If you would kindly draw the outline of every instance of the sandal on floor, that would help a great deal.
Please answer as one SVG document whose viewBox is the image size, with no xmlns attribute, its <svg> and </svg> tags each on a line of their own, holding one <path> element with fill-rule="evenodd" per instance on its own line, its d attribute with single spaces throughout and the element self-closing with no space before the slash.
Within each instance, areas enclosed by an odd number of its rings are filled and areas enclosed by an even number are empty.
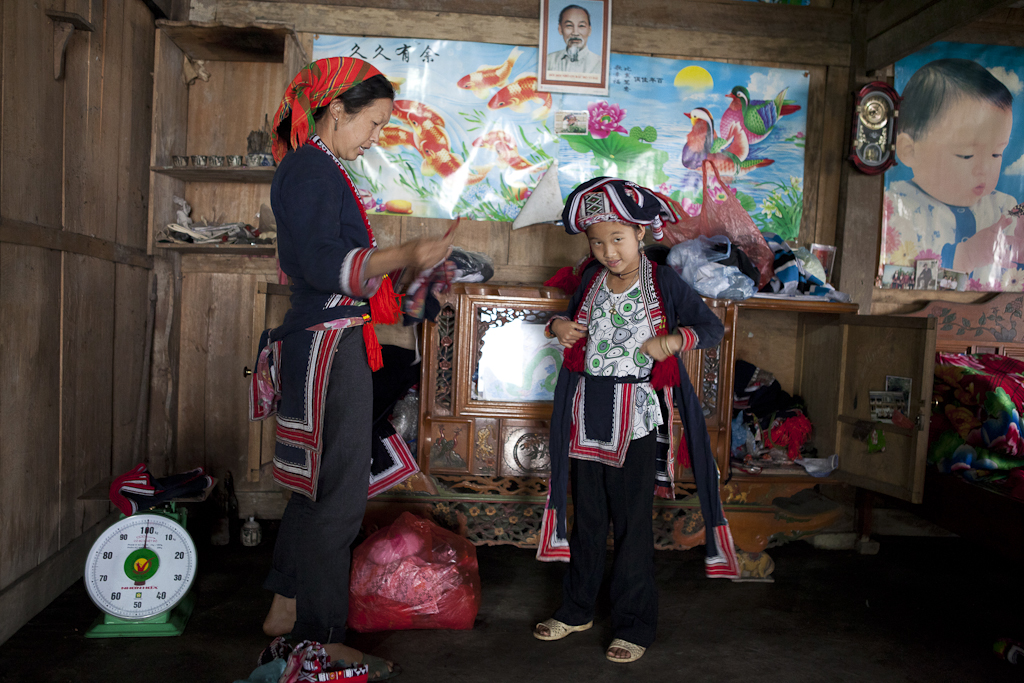
<svg viewBox="0 0 1024 683">
<path fill-rule="evenodd" d="M 380 681 L 387 680 L 399 675 L 403 671 L 397 663 L 393 664 L 393 670 L 389 670 L 387 661 L 382 658 L 363 653 L 362 664 L 369 668 L 367 681 Z"/>
<path fill-rule="evenodd" d="M 562 639 L 572 633 L 586 631 L 592 627 L 593 621 L 587 623 L 582 625 L 574 626 L 566 624 L 553 618 L 551 618 L 537 624 L 533 632 L 534 637 L 540 640 L 547 641 L 553 641 Z M 542 626 L 548 629 L 548 635 L 543 635 L 536 630 Z"/>
<path fill-rule="evenodd" d="M 616 638 L 610 644 L 606 652 L 606 656 L 608 660 L 617 663 L 629 663 L 637 660 L 645 653 L 646 648 L 618 638 Z M 619 658 L 612 655 L 611 650 L 616 648 L 625 650 L 629 653 L 629 657 L 625 658 Z"/>
</svg>

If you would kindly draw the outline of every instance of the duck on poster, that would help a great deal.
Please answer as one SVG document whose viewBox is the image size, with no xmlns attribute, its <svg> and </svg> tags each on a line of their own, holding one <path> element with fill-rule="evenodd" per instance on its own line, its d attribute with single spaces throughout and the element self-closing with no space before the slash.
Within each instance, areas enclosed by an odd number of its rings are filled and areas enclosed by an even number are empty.
<svg viewBox="0 0 1024 683">
<path fill-rule="evenodd" d="M 692 215 L 699 213 L 702 196 L 702 163 L 710 158 L 726 183 L 761 230 L 774 233 L 787 240 L 797 238 L 803 206 L 804 153 L 809 75 L 807 71 L 612 54 L 610 92 L 607 98 L 570 94 L 563 95 L 560 112 L 588 112 L 586 135 L 561 135 L 558 151 L 560 189 L 564 198 L 578 183 L 596 176 L 620 177 L 663 192 L 681 204 Z M 712 180 L 719 197 L 727 190 Z"/>
<path fill-rule="evenodd" d="M 896 63 L 895 87 L 902 95 L 896 142 L 898 165 L 886 171 L 881 263 L 908 266 L 924 261 L 939 260 L 942 269 L 966 273 L 968 291 L 1021 291 L 1024 281 L 1024 226 L 1019 223 L 1023 207 L 1017 204 L 1024 195 L 1024 135 L 1015 132 L 1012 124 L 1024 114 L 1021 101 L 1024 50 L 1012 47 L 937 43 Z"/>
<path fill-rule="evenodd" d="M 457 215 L 480 221 L 512 221 L 558 150 L 552 124 L 553 95 L 536 91 L 537 49 L 505 45 L 435 40 L 353 37 L 319 35 L 314 41 L 313 59 L 335 56 L 358 57 L 370 62 L 390 79 L 397 92 L 391 119 L 380 135 L 379 143 L 357 161 L 346 165 L 369 212 L 452 218 Z"/>
</svg>

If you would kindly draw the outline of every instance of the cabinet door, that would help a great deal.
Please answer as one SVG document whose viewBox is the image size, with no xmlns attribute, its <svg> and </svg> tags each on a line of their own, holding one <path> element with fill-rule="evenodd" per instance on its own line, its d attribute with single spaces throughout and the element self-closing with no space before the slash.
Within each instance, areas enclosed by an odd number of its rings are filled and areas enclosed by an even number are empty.
<svg viewBox="0 0 1024 683">
<path fill-rule="evenodd" d="M 916 503 L 921 503 L 926 462 L 928 427 L 933 380 L 935 345 L 935 318 L 841 315 L 837 316 L 814 316 L 803 324 L 804 375 L 801 382 L 818 436 L 816 440 L 821 456 L 839 453 L 839 469 L 833 476 L 854 485 Z M 857 423 L 871 421 L 870 392 L 886 390 L 886 376 L 909 377 L 912 381 L 909 418 L 915 425 L 908 429 L 887 423 L 877 423 L 885 437 L 885 451 L 868 452 L 868 443 L 853 436 Z M 830 412 L 830 406 L 835 406 L 833 415 L 821 414 Z"/>
</svg>

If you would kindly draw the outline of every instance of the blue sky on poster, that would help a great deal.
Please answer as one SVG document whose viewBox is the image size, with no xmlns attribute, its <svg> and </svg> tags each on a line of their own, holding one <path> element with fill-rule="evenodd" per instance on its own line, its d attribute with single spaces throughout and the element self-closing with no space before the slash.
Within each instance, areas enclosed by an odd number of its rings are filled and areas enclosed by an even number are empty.
<svg viewBox="0 0 1024 683">
<path fill-rule="evenodd" d="M 1020 78 L 1024 71 L 1024 49 L 1006 46 L 938 42 L 896 63 L 895 84 L 896 91 L 901 93 L 910 77 L 921 67 L 933 60 L 947 58 L 973 59 L 986 68 L 1009 89 L 1014 98 L 1013 107 L 1015 130 L 1003 155 L 1003 166 L 1001 176 L 996 189 L 1011 195 L 1020 201 L 1024 201 L 1024 134 L 1017 133 L 1024 118 L 1024 81 Z M 911 180 L 912 170 L 901 164 L 886 171 L 886 186 L 897 180 Z"/>
</svg>

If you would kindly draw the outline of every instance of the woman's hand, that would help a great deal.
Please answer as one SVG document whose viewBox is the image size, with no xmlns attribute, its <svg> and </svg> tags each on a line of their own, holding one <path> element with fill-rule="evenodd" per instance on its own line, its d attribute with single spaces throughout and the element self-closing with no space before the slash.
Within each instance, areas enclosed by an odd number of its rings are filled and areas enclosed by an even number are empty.
<svg viewBox="0 0 1024 683">
<path fill-rule="evenodd" d="M 449 238 L 433 239 L 422 238 L 412 240 L 404 244 L 406 262 L 408 266 L 420 270 L 424 270 L 434 267 L 450 255 L 452 247 L 452 241 L 450 236 Z"/>
<path fill-rule="evenodd" d="M 682 346 L 682 340 L 679 334 L 669 334 L 649 338 L 640 348 L 641 352 L 651 357 L 657 362 L 662 361 L 675 355 Z"/>
<path fill-rule="evenodd" d="M 560 319 L 555 319 L 551 324 L 550 328 L 551 332 L 557 339 L 562 346 L 568 348 L 573 346 L 577 340 L 587 336 L 587 327 L 581 324 L 572 321 Z"/>
</svg>

